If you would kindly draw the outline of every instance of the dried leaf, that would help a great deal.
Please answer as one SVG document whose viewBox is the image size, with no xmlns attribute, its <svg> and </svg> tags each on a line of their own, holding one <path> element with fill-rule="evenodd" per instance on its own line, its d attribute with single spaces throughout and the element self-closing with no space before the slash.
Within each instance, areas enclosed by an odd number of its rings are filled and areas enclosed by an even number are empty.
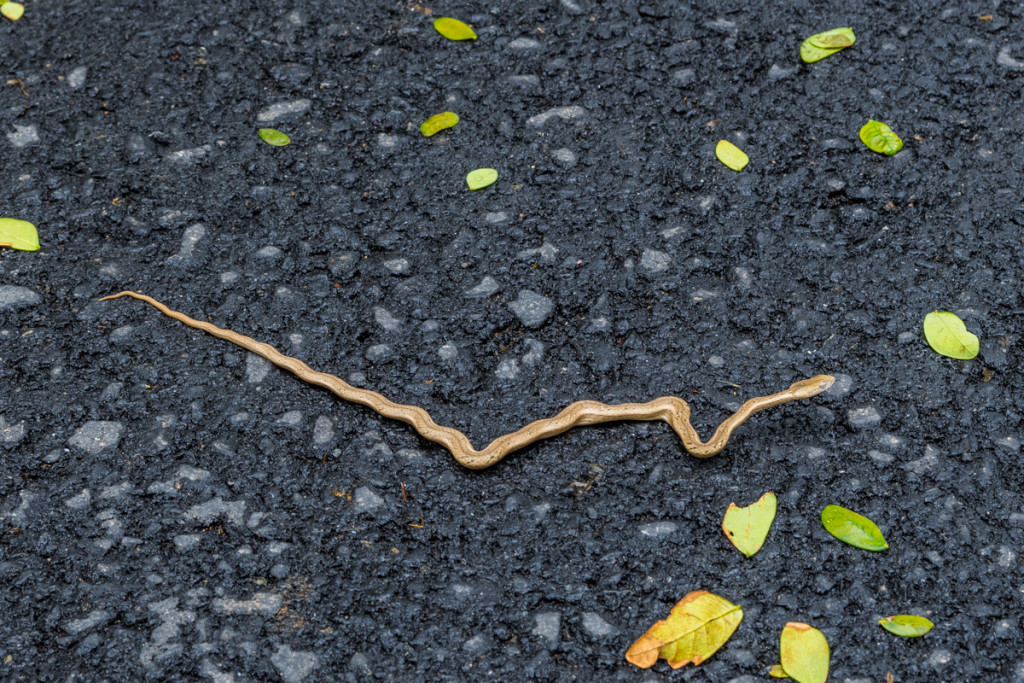
<svg viewBox="0 0 1024 683">
<path fill-rule="evenodd" d="M 469 40 L 476 40 L 477 36 L 470 26 L 454 18 L 442 17 L 434 20 L 433 25 L 437 32 L 450 40 L 456 41 Z"/>
<path fill-rule="evenodd" d="M 748 163 L 749 159 L 748 155 L 732 143 L 726 140 L 720 140 L 716 147 L 716 156 L 722 163 L 731 169 L 738 172 L 742 170 Z"/>
<path fill-rule="evenodd" d="M 756 502 L 747 507 L 739 507 L 731 503 L 725 514 L 722 524 L 723 531 L 735 547 L 746 556 L 750 557 L 759 551 L 762 547 L 776 514 L 777 500 L 774 493 L 768 492 Z"/>
<path fill-rule="evenodd" d="M 824 527 L 828 532 L 840 540 L 859 548 L 871 551 L 882 551 L 889 547 L 877 525 L 868 518 L 850 510 L 836 505 L 827 505 L 821 513 L 821 520 Z"/>
<path fill-rule="evenodd" d="M 17 250 L 30 251 L 40 250 L 40 245 L 37 231 L 34 225 L 27 221 L 10 218 L 0 218 L 0 247 L 9 247 Z"/>
<path fill-rule="evenodd" d="M 689 663 L 700 664 L 717 651 L 731 636 L 742 620 L 743 615 L 741 607 L 706 591 L 694 591 L 687 595 L 674 606 L 667 620 L 658 621 L 626 651 L 626 660 L 640 668 L 650 668 L 660 657 L 666 659 L 672 668 L 677 669 Z"/>
<path fill-rule="evenodd" d="M 922 636 L 931 630 L 934 625 L 930 620 L 924 617 L 913 615 L 897 615 L 879 620 L 879 624 L 889 632 L 902 637 L 918 637 Z"/>
<path fill-rule="evenodd" d="M 857 40 L 851 27 L 841 27 L 813 35 L 804 40 L 800 48 L 800 58 L 806 63 L 814 63 L 839 51 L 854 44 Z"/>
<path fill-rule="evenodd" d="M 789 676 L 780 664 L 776 664 L 769 670 L 769 674 L 771 677 L 783 679 L 784 678 L 789 678 Z"/>
<path fill-rule="evenodd" d="M 963 321 L 957 316 L 950 312 L 933 311 L 925 316 L 923 327 L 926 340 L 934 351 L 948 357 L 965 360 L 975 358 L 979 352 L 979 341 L 977 336 L 967 330 Z"/>
<path fill-rule="evenodd" d="M 441 131 L 452 127 L 459 123 L 459 116 L 453 112 L 442 112 L 429 118 L 421 124 L 420 131 L 424 137 L 430 137 Z"/>
<path fill-rule="evenodd" d="M 16 21 L 22 17 L 24 13 L 24 8 L 23 4 L 16 2 L 7 2 L 0 5 L 0 14 L 12 21 Z"/>
<path fill-rule="evenodd" d="M 279 147 L 287 145 L 291 142 L 289 136 L 278 130 L 270 128 L 262 128 L 258 130 L 259 136 L 268 144 Z"/>
<path fill-rule="evenodd" d="M 492 168 L 478 168 L 466 175 L 466 181 L 470 190 L 478 190 L 489 186 L 495 182 L 498 178 L 498 172 Z"/>
<path fill-rule="evenodd" d="M 825 636 L 818 630 L 804 623 L 790 622 L 783 629 L 780 640 L 780 654 L 781 666 L 785 673 L 799 683 L 824 683 L 827 679 L 829 667 L 829 647 Z"/>
<path fill-rule="evenodd" d="M 866 146 L 873 151 L 890 156 L 900 151 L 903 146 L 902 140 L 893 132 L 889 126 L 879 121 L 870 120 L 860 129 L 859 136 Z"/>
</svg>

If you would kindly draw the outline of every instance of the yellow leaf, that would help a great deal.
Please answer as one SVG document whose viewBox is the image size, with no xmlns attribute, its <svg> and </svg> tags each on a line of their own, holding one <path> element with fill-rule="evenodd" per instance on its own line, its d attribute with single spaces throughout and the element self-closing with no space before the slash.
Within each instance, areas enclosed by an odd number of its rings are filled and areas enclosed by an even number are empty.
<svg viewBox="0 0 1024 683">
<path fill-rule="evenodd" d="M 677 669 L 689 663 L 700 664 L 717 651 L 731 636 L 742 620 L 743 615 L 741 607 L 706 591 L 694 591 L 687 595 L 674 606 L 667 620 L 658 621 L 630 647 L 626 654 L 627 661 L 641 668 L 650 668 L 660 657 L 666 659 L 672 668 Z"/>
<path fill-rule="evenodd" d="M 0 247 L 10 247 L 14 249 L 28 251 L 35 251 L 40 249 L 40 245 L 37 231 L 34 225 L 27 221 L 10 218 L 0 218 Z"/>
<path fill-rule="evenodd" d="M 839 51 L 854 44 L 857 39 L 851 27 L 840 27 L 813 35 L 804 40 L 800 47 L 800 58 L 806 63 L 814 63 Z"/>
<path fill-rule="evenodd" d="M 749 162 L 749 158 L 746 153 L 730 142 L 726 140 L 720 140 L 716 147 L 716 156 L 722 163 L 731 169 L 738 172 L 742 170 Z"/>
<path fill-rule="evenodd" d="M 804 623 L 790 622 L 783 629 L 780 641 L 780 661 L 785 673 L 799 683 L 824 683 L 827 679 L 829 667 L 829 647 L 825 636 L 818 630 Z"/>
<path fill-rule="evenodd" d="M 469 40 L 476 40 L 477 36 L 470 26 L 454 18 L 442 17 L 434 20 L 433 25 L 437 32 L 450 40 L 456 41 Z"/>
<path fill-rule="evenodd" d="M 769 674 L 771 677 L 778 678 L 789 678 L 789 676 L 782 667 L 781 664 L 776 664 L 770 669 Z"/>
<path fill-rule="evenodd" d="M 13 2 L 7 2 L 0 5 L 0 14 L 12 21 L 16 21 L 22 17 L 24 13 L 24 7 L 21 3 Z"/>
<path fill-rule="evenodd" d="M 453 112 L 442 112 L 429 118 L 421 124 L 420 128 L 421 132 L 424 137 L 430 137 L 441 131 L 452 127 L 459 123 L 459 116 Z"/>
<path fill-rule="evenodd" d="M 967 330 L 965 325 L 959 317 L 950 312 L 933 311 L 925 316 L 923 327 L 926 340 L 933 350 L 948 357 L 959 359 L 971 359 L 977 357 L 979 350 L 979 341 L 977 336 Z"/>
<path fill-rule="evenodd" d="M 489 186 L 495 182 L 498 178 L 498 171 L 492 168 L 478 168 L 466 175 L 466 181 L 470 190 L 478 190 Z"/>
<path fill-rule="evenodd" d="M 735 547 L 746 556 L 750 557 L 761 549 L 776 514 L 777 500 L 774 493 L 768 492 L 761 497 L 758 501 L 746 507 L 739 507 L 731 503 L 725 514 L 722 524 L 722 528 L 726 535 Z"/>
</svg>

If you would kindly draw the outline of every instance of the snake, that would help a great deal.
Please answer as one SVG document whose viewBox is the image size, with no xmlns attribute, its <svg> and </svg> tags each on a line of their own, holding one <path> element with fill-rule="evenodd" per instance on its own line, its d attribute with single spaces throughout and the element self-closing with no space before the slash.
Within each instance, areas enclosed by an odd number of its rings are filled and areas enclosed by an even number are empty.
<svg viewBox="0 0 1024 683">
<path fill-rule="evenodd" d="M 700 459 L 714 456 L 724 449 L 734 430 L 755 413 L 795 400 L 811 398 L 829 389 L 836 380 L 832 375 L 819 375 L 793 383 L 788 389 L 769 395 L 749 399 L 721 423 L 707 442 L 702 441 L 690 421 L 690 408 L 686 400 L 673 396 L 663 396 L 644 403 L 607 404 L 591 400 L 582 400 L 571 403 L 555 416 L 534 421 L 511 433 L 498 437 L 481 450 L 475 449 L 466 435 L 457 429 L 437 424 L 426 410 L 418 406 L 397 403 L 372 390 L 353 386 L 334 375 L 314 370 L 299 359 L 285 355 L 272 346 L 228 329 L 189 317 L 146 295 L 132 291 L 123 291 L 98 300 L 102 301 L 130 297 L 148 303 L 164 314 L 189 326 L 233 343 L 292 373 L 305 382 L 326 389 L 345 401 L 367 407 L 384 417 L 408 424 L 423 438 L 446 448 L 460 465 L 470 469 L 483 469 L 493 466 L 510 454 L 534 443 L 563 433 L 575 427 L 615 421 L 664 421 L 676 432 L 687 452 Z"/>
</svg>

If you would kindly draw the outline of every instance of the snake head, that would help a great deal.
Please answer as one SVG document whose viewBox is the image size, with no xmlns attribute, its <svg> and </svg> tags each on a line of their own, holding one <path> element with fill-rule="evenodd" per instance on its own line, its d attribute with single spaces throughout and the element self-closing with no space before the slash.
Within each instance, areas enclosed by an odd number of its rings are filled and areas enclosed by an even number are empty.
<svg viewBox="0 0 1024 683">
<path fill-rule="evenodd" d="M 788 391 L 794 392 L 794 397 L 798 399 L 810 398 L 830 389 L 835 381 L 835 377 L 828 375 L 817 375 L 817 376 L 792 384 Z"/>
</svg>

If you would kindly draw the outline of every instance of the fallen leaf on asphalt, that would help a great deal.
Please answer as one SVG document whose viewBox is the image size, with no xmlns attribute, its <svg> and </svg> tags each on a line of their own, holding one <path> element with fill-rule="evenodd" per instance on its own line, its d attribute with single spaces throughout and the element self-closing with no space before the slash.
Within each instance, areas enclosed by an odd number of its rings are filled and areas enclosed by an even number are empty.
<svg viewBox="0 0 1024 683">
<path fill-rule="evenodd" d="M 30 251 L 40 250 L 40 245 L 37 231 L 34 225 L 27 221 L 10 218 L 0 218 L 0 247 L 9 247 L 17 250 Z"/>
<path fill-rule="evenodd" d="M 287 145 L 290 143 L 290 139 L 288 135 L 278 130 L 270 128 L 261 128 L 258 132 L 259 136 L 268 144 L 279 147 Z"/>
<path fill-rule="evenodd" d="M 979 341 L 977 336 L 967 330 L 965 325 L 961 319 L 953 313 L 947 312 L 933 311 L 925 316 L 923 327 L 926 340 L 932 349 L 938 353 L 945 356 L 958 359 L 973 359 L 979 354 Z"/>
<path fill-rule="evenodd" d="M 450 40 L 456 41 L 469 40 L 476 40 L 477 36 L 470 26 L 454 18 L 442 17 L 434 20 L 433 25 L 437 32 Z"/>
<path fill-rule="evenodd" d="M 746 556 L 750 557 L 759 551 L 762 547 L 776 514 L 777 500 L 774 493 L 768 492 L 761 497 L 758 501 L 746 507 L 739 507 L 731 503 L 725 514 L 722 524 L 723 531 L 735 547 Z"/>
<path fill-rule="evenodd" d="M 668 618 L 657 622 L 628 649 L 626 659 L 631 663 L 642 668 L 650 668 L 659 658 L 664 658 L 674 670 L 690 663 L 697 665 L 709 658 L 730 638 L 744 617 L 741 607 L 706 591 L 695 591 L 688 594 L 674 606 Z"/>
<path fill-rule="evenodd" d="M 804 40 L 800 48 L 800 58 L 806 63 L 814 63 L 839 51 L 854 44 L 857 39 L 851 27 L 840 27 L 813 35 Z"/>
<path fill-rule="evenodd" d="M 738 172 L 742 170 L 748 163 L 749 159 L 748 155 L 732 143 L 726 140 L 720 140 L 716 147 L 716 156 L 722 163 L 731 169 Z"/>
<path fill-rule="evenodd" d="M 420 131 L 424 137 L 430 137 L 441 131 L 452 127 L 459 123 L 459 116 L 453 112 L 442 112 L 429 118 L 421 124 Z"/>
<path fill-rule="evenodd" d="M 13 2 L 6 2 L 0 6 L 0 14 L 12 21 L 16 21 L 22 17 L 24 13 L 24 7 L 21 3 Z"/>
<path fill-rule="evenodd" d="M 824 527 L 827 531 L 838 539 L 856 547 L 871 551 L 881 551 L 889 547 L 877 525 L 868 518 L 850 510 L 836 505 L 827 505 L 821 513 L 821 520 Z"/>
<path fill-rule="evenodd" d="M 776 678 L 789 678 L 788 674 L 786 673 L 781 664 L 775 664 L 769 671 L 769 676 Z"/>
<path fill-rule="evenodd" d="M 897 615 L 882 619 L 878 622 L 882 627 L 891 633 L 904 637 L 919 637 L 927 633 L 933 628 L 934 624 L 927 618 L 915 615 Z"/>
<path fill-rule="evenodd" d="M 890 156 L 900 151 L 903 146 L 902 140 L 884 123 L 870 119 L 860 130 L 859 137 L 866 146 L 873 151 Z"/>
<path fill-rule="evenodd" d="M 466 175 L 466 181 L 470 190 L 478 190 L 486 187 L 494 183 L 498 177 L 498 172 L 492 168 L 478 168 Z"/>
<path fill-rule="evenodd" d="M 830 652 L 827 640 L 822 632 L 804 623 L 790 622 L 783 629 L 780 640 L 780 666 L 787 675 L 799 683 L 824 683 L 828 676 Z"/>
</svg>

